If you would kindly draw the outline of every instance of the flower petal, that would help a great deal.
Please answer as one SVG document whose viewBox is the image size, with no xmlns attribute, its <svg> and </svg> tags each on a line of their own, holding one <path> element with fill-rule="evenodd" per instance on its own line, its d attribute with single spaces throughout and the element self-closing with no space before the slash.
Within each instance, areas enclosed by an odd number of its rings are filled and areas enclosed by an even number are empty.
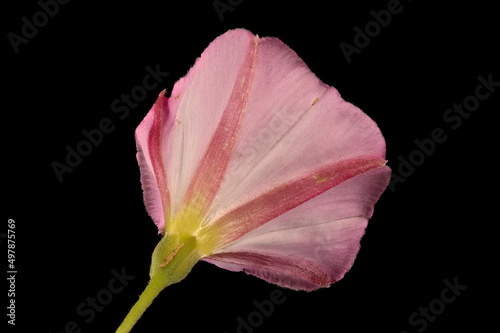
<svg viewBox="0 0 500 333">
<path fill-rule="evenodd" d="M 176 111 L 177 117 L 173 130 L 174 134 L 170 143 L 166 143 L 165 149 L 172 150 L 171 158 L 166 161 L 169 185 L 171 185 L 172 207 L 174 215 L 178 212 L 182 204 L 190 199 L 185 197 L 189 186 L 193 186 L 191 192 L 200 190 L 199 186 L 203 177 L 206 185 L 210 178 L 206 178 L 206 170 L 201 172 L 199 168 L 211 168 L 215 178 L 209 191 L 219 187 L 217 179 L 222 178 L 221 173 L 226 169 L 222 166 L 218 171 L 217 165 L 205 163 L 207 158 L 220 158 L 219 164 L 227 158 L 222 146 L 217 146 L 214 152 L 214 145 L 227 141 L 228 137 L 232 137 L 239 121 L 239 114 L 246 103 L 246 99 L 236 95 L 244 92 L 249 87 L 241 87 L 240 80 L 248 77 L 251 70 L 252 60 L 248 58 L 252 52 L 255 36 L 245 30 L 240 29 L 230 31 L 215 39 L 201 55 L 185 77 L 175 83 L 169 103 L 170 108 Z M 199 185 L 191 185 L 193 180 Z M 200 171 L 196 177 L 197 170 Z"/>
<path fill-rule="evenodd" d="M 208 252 L 213 249 L 219 249 L 235 241 L 251 231 L 313 198 L 351 178 L 370 170 L 384 165 L 386 161 L 378 158 L 361 157 L 338 162 L 312 170 L 292 181 L 285 183 L 234 209 L 200 231 L 198 235 L 199 241 L 205 246 L 204 251 Z M 212 237 L 215 233 L 218 237 Z"/>
<path fill-rule="evenodd" d="M 171 116 L 168 109 L 167 98 L 164 97 L 164 91 L 162 91 L 150 111 L 143 120 L 136 130 L 135 134 L 136 138 L 137 156 L 141 174 L 141 182 L 144 194 L 144 202 L 149 213 L 159 230 L 159 233 L 164 233 L 165 220 L 170 207 L 170 198 L 163 160 L 164 151 L 162 143 L 167 133 L 171 126 Z"/>
<path fill-rule="evenodd" d="M 182 203 L 192 204 L 193 198 L 185 196 L 191 183 L 191 192 L 205 200 L 205 206 L 211 202 L 209 196 L 214 197 L 225 170 L 222 162 L 228 163 L 232 149 L 221 149 L 222 145 L 229 146 L 234 145 L 234 136 L 239 127 L 240 117 L 247 102 L 247 92 L 253 64 L 251 49 L 255 47 L 256 36 L 245 30 L 240 29 L 230 31 L 213 41 L 186 75 L 175 84 L 170 99 L 159 99 L 138 128 L 136 134 L 139 162 L 146 206 L 150 214 L 162 233 L 164 228 L 172 228 Z M 163 107 L 166 111 L 159 116 L 155 109 L 160 102 L 164 103 Z M 150 154 L 149 143 L 160 143 L 152 149 L 159 154 Z M 208 159 L 218 161 L 217 165 L 204 162 Z M 163 194 L 154 189 L 154 181 Z M 240 84 L 243 79 L 247 80 L 246 87 Z M 158 128 L 152 125 L 161 123 L 164 127 Z M 169 222 L 165 225 L 165 219 Z"/>
<path fill-rule="evenodd" d="M 374 205 L 388 184 L 390 177 L 390 169 L 387 166 L 376 168 L 352 178 L 285 213 L 245 235 L 236 241 L 203 260 L 232 271 L 243 271 L 282 286 L 302 290 L 312 290 L 322 287 L 326 287 L 342 278 L 352 265 L 360 247 L 360 240 L 364 233 L 368 220 L 372 215 Z"/>
<path fill-rule="evenodd" d="M 224 177 L 231 158 L 242 118 L 248 102 L 249 91 L 252 83 L 253 72 L 255 60 L 258 38 L 255 38 L 252 43 L 248 51 L 247 56 L 239 71 L 236 82 L 218 125 L 206 149 L 206 151 L 197 169 L 186 193 L 184 205 L 190 208 L 190 212 L 197 212 L 184 217 L 187 220 L 199 220 L 200 222 L 209 208 L 215 196 Z M 195 206 L 196 210 L 191 209 Z"/>
<path fill-rule="evenodd" d="M 241 126 L 230 164 L 211 209 L 208 213 L 203 225 L 208 225 L 234 209 L 268 192 L 272 189 L 318 168 L 361 156 L 385 158 L 385 142 L 376 124 L 358 108 L 342 99 L 337 90 L 322 83 L 309 69 L 296 53 L 276 38 L 263 38 L 259 40 L 256 61 L 248 105 Z"/>
</svg>

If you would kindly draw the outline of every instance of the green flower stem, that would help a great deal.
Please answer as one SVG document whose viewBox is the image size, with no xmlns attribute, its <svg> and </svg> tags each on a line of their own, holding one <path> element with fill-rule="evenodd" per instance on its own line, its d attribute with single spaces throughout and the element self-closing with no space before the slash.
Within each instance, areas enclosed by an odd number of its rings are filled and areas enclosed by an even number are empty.
<svg viewBox="0 0 500 333">
<path fill-rule="evenodd" d="M 140 296 L 138 300 L 127 315 L 122 323 L 117 330 L 116 333 L 127 333 L 131 331 L 133 327 L 140 318 L 147 308 L 151 305 L 153 301 L 156 297 L 164 288 L 164 284 L 162 280 L 158 279 L 151 279 L 148 284 L 146 288 Z"/>
<path fill-rule="evenodd" d="M 194 265 L 200 258 L 200 256 L 196 248 L 197 243 L 195 238 L 189 235 L 184 235 L 172 234 L 162 238 L 153 253 L 152 262 L 150 273 L 151 278 L 146 288 L 143 292 L 122 323 L 115 333 L 129 333 L 145 311 L 164 288 L 180 281 L 189 273 Z"/>
</svg>

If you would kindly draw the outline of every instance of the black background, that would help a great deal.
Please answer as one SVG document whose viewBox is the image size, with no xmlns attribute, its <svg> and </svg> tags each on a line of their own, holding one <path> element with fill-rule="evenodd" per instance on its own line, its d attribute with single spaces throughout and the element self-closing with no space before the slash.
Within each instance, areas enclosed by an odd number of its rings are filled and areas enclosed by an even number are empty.
<svg viewBox="0 0 500 333">
<path fill-rule="evenodd" d="M 15 332 L 64 332 L 65 324 L 74 320 L 83 332 L 114 332 L 147 283 L 150 257 L 159 237 L 143 206 L 133 132 L 163 88 L 169 92 L 175 82 L 184 75 L 207 45 L 217 36 L 232 28 L 243 27 L 261 36 L 277 36 L 297 52 L 321 80 L 337 88 L 345 99 L 360 107 L 378 123 L 387 140 L 387 159 L 397 174 L 401 156 L 406 158 L 417 148 L 413 140 L 427 139 L 435 128 L 442 128 L 448 137 L 393 191 L 388 189 L 377 204 L 355 264 L 343 280 L 326 289 L 308 293 L 283 289 L 285 300 L 254 332 L 404 332 L 418 332 L 408 321 L 409 315 L 439 298 L 446 279 L 468 286 L 465 291 L 425 328 L 425 332 L 485 331 L 496 326 L 494 303 L 498 303 L 494 259 L 497 191 L 495 171 L 499 168 L 493 143 L 497 129 L 499 88 L 454 131 L 442 118 L 446 110 L 474 93 L 480 76 L 499 82 L 498 21 L 493 7 L 480 2 L 437 4 L 430 1 L 401 1 L 403 8 L 348 64 L 339 46 L 340 42 L 353 43 L 356 25 L 362 29 L 374 18 L 369 13 L 387 8 L 388 1 L 348 2 L 272 2 L 245 0 L 226 13 L 222 22 L 211 2 L 151 1 L 105 3 L 73 1 L 59 7 L 59 12 L 15 53 L 6 35 L 11 31 L 20 35 L 23 15 L 30 19 L 41 8 L 35 0 L 4 4 L 4 87 L 3 127 L 4 145 L 3 225 L 0 232 L 6 233 L 8 217 L 15 220 L 17 237 L 16 324 Z M 201 261 L 184 281 L 165 290 L 141 319 L 133 332 L 237 332 L 237 317 L 247 318 L 255 308 L 252 302 L 266 300 L 277 287 L 243 273 L 233 273 Z M 115 129 L 60 183 L 50 165 L 54 161 L 64 162 L 66 145 L 74 147 L 83 138 L 81 130 L 96 128 L 103 117 L 112 119 Z M 110 109 L 111 102 L 142 82 L 147 66 L 157 66 L 170 75 L 121 121 Z M 113 270 L 122 271 L 136 278 L 88 323 L 76 311 L 77 306 L 108 286 Z"/>
</svg>

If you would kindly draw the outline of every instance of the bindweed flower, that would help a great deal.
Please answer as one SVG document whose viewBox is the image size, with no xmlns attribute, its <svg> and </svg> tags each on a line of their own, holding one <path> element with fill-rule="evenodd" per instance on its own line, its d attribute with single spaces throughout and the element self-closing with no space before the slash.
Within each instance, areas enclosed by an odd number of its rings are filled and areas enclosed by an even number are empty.
<svg viewBox="0 0 500 333">
<path fill-rule="evenodd" d="M 198 261 L 203 260 L 232 271 L 242 271 L 283 287 L 309 291 L 328 286 L 342 278 L 351 267 L 360 247 L 360 242 L 375 204 L 389 183 L 390 170 L 385 164 L 385 141 L 376 123 L 355 106 L 343 100 L 337 90 L 321 82 L 308 68 L 296 53 L 276 38 L 260 38 L 243 29 L 229 31 L 213 41 L 186 75 L 176 83 L 169 99 L 162 92 L 152 108 L 136 130 L 137 153 L 146 208 L 162 236 L 153 254 L 149 284 L 117 332 L 128 332 L 162 289 L 183 279 Z"/>
</svg>

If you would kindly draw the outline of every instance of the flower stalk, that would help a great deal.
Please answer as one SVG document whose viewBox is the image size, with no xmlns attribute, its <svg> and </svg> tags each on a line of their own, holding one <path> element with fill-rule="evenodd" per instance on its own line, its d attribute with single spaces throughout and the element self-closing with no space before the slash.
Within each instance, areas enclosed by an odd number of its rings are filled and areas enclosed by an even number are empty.
<svg viewBox="0 0 500 333">
<path fill-rule="evenodd" d="M 190 235 L 181 235 L 174 233 L 163 237 L 158 244 L 153 253 L 150 274 L 150 280 L 147 286 L 124 320 L 115 332 L 118 333 L 129 333 L 145 311 L 152 303 L 154 299 L 158 296 L 163 289 L 170 285 L 178 282 L 185 278 L 191 270 L 195 263 L 199 261 L 200 256 L 196 248 L 197 243 L 196 238 Z"/>
</svg>

